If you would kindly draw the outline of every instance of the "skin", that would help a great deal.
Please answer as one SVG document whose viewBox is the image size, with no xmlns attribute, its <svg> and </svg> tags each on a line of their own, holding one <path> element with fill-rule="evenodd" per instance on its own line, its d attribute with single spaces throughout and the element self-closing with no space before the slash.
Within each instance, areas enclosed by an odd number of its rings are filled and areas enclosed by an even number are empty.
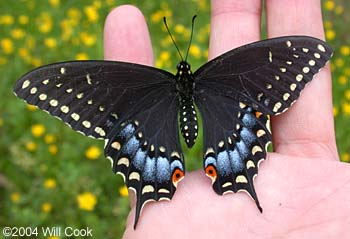
<svg viewBox="0 0 350 239">
<path fill-rule="evenodd" d="M 127 222 L 124 238 L 275 238 L 350 238 L 350 232 L 350 165 L 339 162 L 336 145 L 332 109 L 331 77 L 328 65 L 323 69 L 305 89 L 297 102 L 285 113 L 272 119 L 274 153 L 269 153 L 266 161 L 261 164 L 258 176 L 255 181 L 255 188 L 264 211 L 261 215 L 253 200 L 245 193 L 228 194 L 220 197 L 212 190 L 211 183 L 202 170 L 186 173 L 186 177 L 180 184 L 171 202 L 148 203 L 144 208 L 136 230 L 133 229 L 135 208 L 134 197 L 131 198 L 131 209 Z M 241 45 L 260 39 L 260 24 L 261 4 L 260 0 L 235 0 L 219 1 L 212 0 L 209 59 Z M 153 54 L 148 30 L 142 13 L 133 6 L 125 5 L 114 9 L 107 18 L 105 25 L 105 59 L 153 65 Z M 319 0 L 267 0 L 266 6 L 268 37 L 273 37 L 285 35 L 304 34 L 324 39 L 320 2 Z"/>
</svg>

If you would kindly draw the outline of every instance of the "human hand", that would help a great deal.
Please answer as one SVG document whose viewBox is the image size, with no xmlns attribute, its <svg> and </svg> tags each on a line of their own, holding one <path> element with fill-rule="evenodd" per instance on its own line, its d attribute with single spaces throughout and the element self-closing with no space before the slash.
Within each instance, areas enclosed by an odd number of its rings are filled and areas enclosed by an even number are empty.
<svg viewBox="0 0 350 239">
<path fill-rule="evenodd" d="M 297 102 L 285 113 L 272 119 L 274 153 L 269 153 L 266 161 L 261 164 L 258 176 L 255 181 L 255 188 L 264 211 L 261 215 L 253 200 L 243 193 L 230 194 L 223 196 L 217 195 L 212 189 L 210 181 L 202 170 L 186 173 L 186 177 L 180 184 L 171 202 L 148 203 L 144 208 L 136 230 L 133 229 L 135 207 L 133 202 L 124 237 L 128 238 L 291 238 L 350 238 L 350 212 L 350 166 L 339 162 L 335 141 L 332 110 L 331 79 L 329 68 L 327 65 L 305 89 Z M 213 0 L 209 57 L 212 58 L 236 47 L 260 39 L 261 0 L 240 1 L 236 0 L 221 1 Z M 136 8 L 129 6 L 122 6 L 112 11 L 108 17 L 105 27 L 105 59 L 118 60 L 149 65 L 153 65 L 153 54 L 147 27 L 142 15 Z M 298 0 L 283 1 L 279 0 L 266 1 L 268 37 L 301 34 L 324 38 L 319 0 L 302 1 Z"/>
</svg>

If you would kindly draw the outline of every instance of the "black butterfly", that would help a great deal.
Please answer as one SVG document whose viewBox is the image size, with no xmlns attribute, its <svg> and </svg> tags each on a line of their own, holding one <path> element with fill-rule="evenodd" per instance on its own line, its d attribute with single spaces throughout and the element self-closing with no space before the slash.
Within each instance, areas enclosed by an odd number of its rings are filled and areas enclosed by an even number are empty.
<svg viewBox="0 0 350 239">
<path fill-rule="evenodd" d="M 260 162 L 266 158 L 267 145 L 271 142 L 271 132 L 269 126 L 269 116 L 285 112 L 296 100 L 305 86 L 326 63 L 331 58 L 332 50 L 326 43 L 318 39 L 306 36 L 287 36 L 255 42 L 232 50 L 208 62 L 193 73 L 186 59 L 177 64 L 177 75 L 156 68 L 130 63 L 107 61 L 77 61 L 57 63 L 38 68 L 22 76 L 16 83 L 14 91 L 17 96 L 62 120 L 73 129 L 90 137 L 105 140 L 105 154 L 112 164 L 113 171 L 122 176 L 128 188 L 133 190 L 137 197 L 135 221 L 135 228 L 143 206 L 150 201 L 170 200 L 175 192 L 178 182 L 183 179 L 185 172 L 184 160 L 179 141 L 178 117 L 180 121 L 180 130 L 188 147 L 193 145 L 197 137 L 198 129 L 196 105 L 202 115 L 204 128 L 204 156 L 203 163 L 206 175 L 211 178 L 215 192 L 221 195 L 229 192 L 246 191 L 255 201 L 260 211 L 262 212 L 253 184 Z"/>
</svg>

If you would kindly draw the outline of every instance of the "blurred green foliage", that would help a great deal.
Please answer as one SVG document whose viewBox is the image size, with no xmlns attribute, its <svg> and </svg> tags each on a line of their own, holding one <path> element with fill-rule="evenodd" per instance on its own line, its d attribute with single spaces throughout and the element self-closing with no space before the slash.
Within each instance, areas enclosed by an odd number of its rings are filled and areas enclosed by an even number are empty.
<svg viewBox="0 0 350 239">
<path fill-rule="evenodd" d="M 104 20 L 110 10 L 127 1 L 74 0 L 51 0 L 45 1 L 23 0 L 18 2 L 0 1 L 0 180 L 0 229 L 4 226 L 54 226 L 82 228 L 87 226 L 93 229 L 94 238 L 121 238 L 129 206 L 126 189 L 123 185 L 122 178 L 111 173 L 110 164 L 103 156 L 103 143 L 81 136 L 50 116 L 27 105 L 15 97 L 12 92 L 13 83 L 24 73 L 35 67 L 53 62 L 77 59 L 103 59 L 103 26 Z M 190 21 L 194 13 L 198 15 L 193 42 L 189 58 L 194 70 L 206 61 L 208 53 L 209 25 L 210 6 L 208 1 L 201 0 L 183 1 L 128 1 L 140 8 L 146 17 L 154 48 L 156 66 L 173 72 L 179 59 L 162 22 L 162 17 L 167 16 L 171 29 L 181 50 L 186 48 L 190 33 Z M 323 2 L 326 37 L 336 52 L 331 65 L 333 74 L 334 111 L 338 147 L 341 161 L 349 161 L 350 141 L 349 121 L 350 117 L 350 41 L 348 31 L 350 7 L 347 1 L 328 0 Z M 199 143 L 190 151 L 185 149 L 187 170 L 201 169 L 201 144 Z M 186 6 L 186 11 L 178 6 Z"/>
</svg>

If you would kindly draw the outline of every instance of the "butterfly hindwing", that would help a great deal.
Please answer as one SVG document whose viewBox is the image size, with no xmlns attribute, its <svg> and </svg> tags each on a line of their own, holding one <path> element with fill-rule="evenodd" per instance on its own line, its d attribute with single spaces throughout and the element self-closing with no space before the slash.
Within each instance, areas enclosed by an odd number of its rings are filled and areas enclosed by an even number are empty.
<svg viewBox="0 0 350 239">
<path fill-rule="evenodd" d="M 326 63 L 332 55 L 332 49 L 324 42 L 315 38 L 304 36 L 289 36 L 269 39 L 245 45 L 230 51 L 212 60 L 205 64 L 194 73 L 196 81 L 196 91 L 210 88 L 212 91 L 207 93 L 224 95 L 231 98 L 235 101 L 240 101 L 252 106 L 255 109 L 266 114 L 273 115 L 279 114 L 287 110 L 297 99 L 307 83 L 311 81 L 313 77 Z"/>
<path fill-rule="evenodd" d="M 124 122 L 117 128 L 108 134 L 108 142 L 105 147 L 105 155 L 111 160 L 114 172 L 121 174 L 128 188 L 135 192 L 137 201 L 136 204 L 135 228 L 142 209 L 145 204 L 150 201 L 170 200 L 175 192 L 177 184 L 184 176 L 185 169 L 183 157 L 179 143 L 177 121 L 177 107 L 175 97 L 170 93 L 168 96 L 163 98 L 160 102 L 156 102 L 152 107 L 133 116 L 134 121 L 128 121 Z M 160 93 L 166 93 L 165 91 Z"/>
<path fill-rule="evenodd" d="M 266 158 L 266 149 L 271 140 L 271 133 L 269 127 L 269 117 L 242 103 L 234 102 L 229 98 L 224 96 L 209 95 L 204 92 L 197 94 L 195 100 L 203 118 L 204 136 L 204 159 L 203 164 L 206 175 L 211 178 L 214 191 L 220 195 L 230 192 L 247 191 L 256 202 L 257 206 L 261 209 L 253 184 L 253 179 L 257 175 L 260 162 Z"/>
</svg>

